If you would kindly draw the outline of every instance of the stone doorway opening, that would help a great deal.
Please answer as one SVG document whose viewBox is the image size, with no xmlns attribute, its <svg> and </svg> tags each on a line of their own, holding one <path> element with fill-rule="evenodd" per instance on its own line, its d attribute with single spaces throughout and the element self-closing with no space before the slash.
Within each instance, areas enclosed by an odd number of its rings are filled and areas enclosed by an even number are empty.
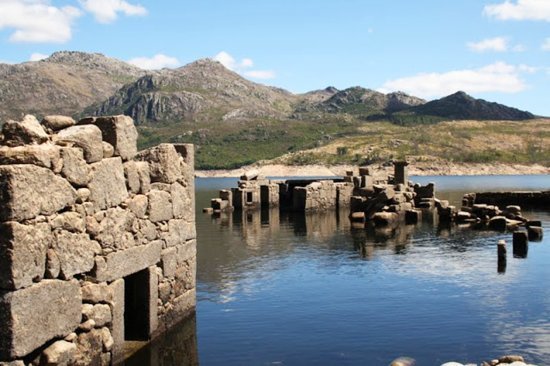
<svg viewBox="0 0 550 366">
<path fill-rule="evenodd" d="M 146 341 L 150 339 L 149 318 L 150 320 L 149 297 L 150 297 L 148 284 L 149 280 L 149 274 L 147 268 L 124 278 L 125 284 L 125 293 L 124 332 L 126 341 Z"/>
<path fill-rule="evenodd" d="M 246 203 L 248 204 L 252 204 L 253 202 L 253 192 L 246 192 Z"/>
</svg>

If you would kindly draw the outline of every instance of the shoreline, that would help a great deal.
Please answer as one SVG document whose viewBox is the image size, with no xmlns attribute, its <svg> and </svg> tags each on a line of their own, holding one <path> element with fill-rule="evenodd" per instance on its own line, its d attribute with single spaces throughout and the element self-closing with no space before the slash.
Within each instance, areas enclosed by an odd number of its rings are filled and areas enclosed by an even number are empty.
<svg viewBox="0 0 550 366">
<path fill-rule="evenodd" d="M 418 162 L 409 164 L 408 171 L 410 176 L 442 176 L 511 175 L 550 175 L 550 167 L 546 167 L 538 164 L 530 165 L 496 163 L 492 164 L 435 162 Z M 333 166 L 319 165 L 289 166 L 280 164 L 255 164 L 235 169 L 227 170 L 195 170 L 195 177 L 202 178 L 228 178 L 239 177 L 249 170 L 257 170 L 259 174 L 268 177 L 290 177 L 295 176 L 310 177 L 319 177 L 344 176 L 347 170 L 358 171 L 358 167 L 353 165 L 337 165 Z M 393 166 L 370 165 L 374 171 L 392 174 L 393 170 Z"/>
</svg>

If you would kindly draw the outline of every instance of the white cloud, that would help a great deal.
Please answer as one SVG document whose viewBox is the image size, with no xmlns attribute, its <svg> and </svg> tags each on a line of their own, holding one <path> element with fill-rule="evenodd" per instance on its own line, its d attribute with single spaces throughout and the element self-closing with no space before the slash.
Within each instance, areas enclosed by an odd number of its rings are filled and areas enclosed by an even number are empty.
<svg viewBox="0 0 550 366">
<path fill-rule="evenodd" d="M 543 42 L 541 46 L 541 49 L 545 51 L 550 51 L 550 37 L 548 38 L 546 38 Z"/>
<path fill-rule="evenodd" d="M 482 40 L 478 42 L 471 42 L 467 44 L 468 48 L 476 52 L 494 51 L 497 52 L 504 52 L 508 50 L 508 41 L 503 37 L 496 37 Z"/>
<path fill-rule="evenodd" d="M 255 65 L 254 64 L 253 60 L 249 58 L 244 58 L 238 62 L 232 55 L 224 51 L 222 51 L 215 55 L 213 59 L 219 62 L 227 68 L 248 77 L 256 79 L 273 79 L 276 77 L 276 73 L 271 70 L 248 70 Z"/>
<path fill-rule="evenodd" d="M 147 9 L 140 5 L 135 5 L 123 0 L 79 0 L 85 10 L 93 14 L 97 21 L 101 23 L 109 23 L 114 21 L 118 18 L 118 13 L 122 13 L 127 16 L 143 16 L 147 14 Z"/>
<path fill-rule="evenodd" d="M 514 52 L 524 52 L 526 51 L 526 47 L 525 46 L 521 44 L 518 44 L 516 45 L 512 48 L 513 53 Z"/>
<path fill-rule="evenodd" d="M 49 57 L 50 56 L 45 54 L 39 53 L 32 53 L 29 59 L 29 61 L 39 61 L 45 59 Z"/>
<path fill-rule="evenodd" d="M 271 70 L 250 70 L 252 71 L 247 71 L 243 73 L 246 76 L 257 79 L 274 79 L 276 76 L 275 72 Z"/>
<path fill-rule="evenodd" d="M 497 62 L 478 69 L 471 69 L 457 70 L 441 73 L 423 73 L 412 76 L 387 81 L 383 85 L 380 91 L 385 92 L 399 90 L 424 98 L 431 98 L 444 96 L 460 90 L 470 93 L 491 92 L 516 93 L 525 90 L 527 86 L 522 79 L 520 74 L 526 72 L 535 72 L 536 69 L 526 65 L 515 66 L 502 62 Z"/>
<path fill-rule="evenodd" d="M 177 58 L 168 56 L 163 54 L 157 54 L 150 58 L 144 57 L 139 57 L 129 60 L 128 63 L 143 69 L 151 70 L 155 70 L 165 68 L 170 68 L 177 67 L 181 64 Z"/>
<path fill-rule="evenodd" d="M 21 42 L 42 43 L 46 42 L 63 43 L 71 39 L 72 35 L 71 26 L 75 19 L 82 14 L 76 7 L 70 6 L 58 7 L 52 6 L 48 0 L 0 0 L 0 30 L 5 29 L 12 29 L 13 32 L 8 39 L 13 42 Z"/>
<path fill-rule="evenodd" d="M 550 1 L 546 0 L 519 0 L 513 1 L 507 0 L 502 3 L 496 4 L 486 5 L 483 11 L 485 15 L 501 20 L 528 20 L 545 21 L 550 22 Z"/>
</svg>

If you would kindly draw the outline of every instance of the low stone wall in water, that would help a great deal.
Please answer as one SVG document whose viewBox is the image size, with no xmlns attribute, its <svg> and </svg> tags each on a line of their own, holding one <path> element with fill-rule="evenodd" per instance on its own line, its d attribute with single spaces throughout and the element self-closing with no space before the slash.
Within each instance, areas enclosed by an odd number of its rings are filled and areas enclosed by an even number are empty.
<svg viewBox="0 0 550 366">
<path fill-rule="evenodd" d="M 161 334 L 195 310 L 196 241 L 194 206 L 194 167 L 193 146 L 186 144 L 165 144 L 137 153 L 137 131 L 131 118 L 123 116 L 88 118 L 77 123 L 70 117 L 48 116 L 40 123 L 32 116 L 27 116 L 20 122 L 9 121 L 3 125 L 0 149 L 0 365 L 107 365 L 122 360 L 125 341 L 147 341 Z"/>
</svg>

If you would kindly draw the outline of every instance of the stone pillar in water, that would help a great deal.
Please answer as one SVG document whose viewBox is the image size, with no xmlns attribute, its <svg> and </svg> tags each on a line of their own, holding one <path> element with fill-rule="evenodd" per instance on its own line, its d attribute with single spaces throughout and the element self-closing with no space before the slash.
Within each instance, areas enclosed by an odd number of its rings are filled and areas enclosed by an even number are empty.
<svg viewBox="0 0 550 366">
<path fill-rule="evenodd" d="M 393 162 L 394 166 L 394 185 L 401 184 L 407 185 L 408 183 L 408 174 L 407 169 L 408 163 L 405 161 L 395 161 Z"/>
</svg>

